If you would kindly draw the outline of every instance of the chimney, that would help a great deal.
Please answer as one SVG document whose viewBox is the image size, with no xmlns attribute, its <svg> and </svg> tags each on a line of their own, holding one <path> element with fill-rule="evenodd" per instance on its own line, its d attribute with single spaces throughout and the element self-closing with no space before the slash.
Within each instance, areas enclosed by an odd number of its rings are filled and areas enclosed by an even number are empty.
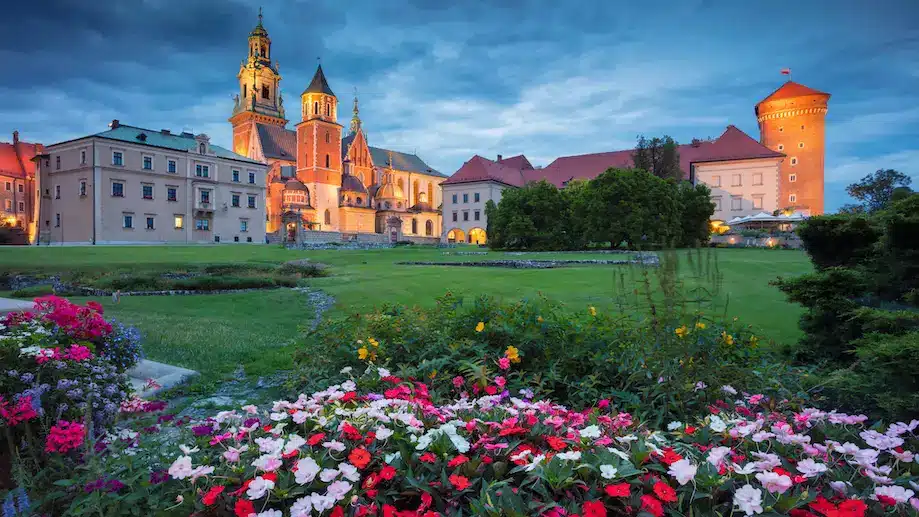
<svg viewBox="0 0 919 517">
<path fill-rule="evenodd" d="M 19 142 L 19 135 L 18 130 L 14 130 L 12 134 L 13 138 L 13 144 L 14 146 L 18 144 Z"/>
<path fill-rule="evenodd" d="M 161 129 L 161 133 L 164 135 L 170 135 L 171 133 L 169 129 Z"/>
<path fill-rule="evenodd" d="M 502 161 L 503 157 L 501 154 L 498 154 L 497 157 L 497 161 L 500 162 Z"/>
<path fill-rule="evenodd" d="M 113 119 L 109 126 L 110 126 L 111 129 L 115 129 L 119 127 L 120 125 L 120 121 L 117 119 Z"/>
<path fill-rule="evenodd" d="M 691 142 L 691 146 L 695 148 L 699 147 L 701 146 L 701 142 L 699 139 L 695 138 L 693 138 Z"/>
</svg>

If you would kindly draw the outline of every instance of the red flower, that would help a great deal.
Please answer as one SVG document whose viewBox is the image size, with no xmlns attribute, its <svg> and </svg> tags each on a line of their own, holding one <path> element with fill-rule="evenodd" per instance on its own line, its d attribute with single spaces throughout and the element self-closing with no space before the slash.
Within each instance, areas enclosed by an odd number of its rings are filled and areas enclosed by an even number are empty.
<svg viewBox="0 0 919 517">
<path fill-rule="evenodd" d="M 375 487 L 379 480 L 379 475 L 372 473 L 365 477 L 363 484 L 363 488 L 367 489 L 371 489 Z"/>
<path fill-rule="evenodd" d="M 512 460 L 515 464 L 520 466 L 528 464 L 527 455 L 522 453 L 528 451 L 534 456 L 538 455 L 538 451 L 530 445 L 524 444 L 516 448 L 510 455 L 511 457 L 518 456 L 520 459 Z"/>
<path fill-rule="evenodd" d="M 317 433 L 310 436 L 307 440 L 307 445 L 314 446 L 320 443 L 325 439 L 326 435 L 325 433 Z"/>
<path fill-rule="evenodd" d="M 331 511 L 330 517 L 343 517 L 344 515 L 344 511 L 341 507 L 337 506 Z"/>
<path fill-rule="evenodd" d="M 489 395 L 495 395 L 498 391 L 496 387 L 491 385 L 490 385 L 485 388 L 486 393 Z"/>
<path fill-rule="evenodd" d="M 349 391 L 344 394 L 339 400 L 339 402 L 344 403 L 350 402 L 354 400 L 355 400 L 356 396 L 357 396 L 356 392 L 352 391 Z"/>
<path fill-rule="evenodd" d="M 423 454 L 419 457 L 419 460 L 426 463 L 434 463 L 437 461 L 437 457 L 433 454 L 428 452 Z"/>
<path fill-rule="evenodd" d="M 342 429 L 343 434 L 347 439 L 354 440 L 361 440 L 362 436 L 359 430 L 355 427 L 349 423 L 345 423 Z"/>
<path fill-rule="evenodd" d="M 609 497 L 628 497 L 630 494 L 630 485 L 625 482 L 620 483 L 608 485 L 603 489 Z"/>
<path fill-rule="evenodd" d="M 567 446 L 564 440 L 556 436 L 550 436 L 546 438 L 548 444 L 553 450 L 560 451 L 564 450 Z"/>
<path fill-rule="evenodd" d="M 359 469 L 363 469 L 370 463 L 371 457 L 368 451 L 362 447 L 360 447 L 352 450 L 349 455 L 349 460 L 353 465 Z"/>
<path fill-rule="evenodd" d="M 448 467 L 453 468 L 463 464 L 469 461 L 469 458 L 463 455 L 459 455 L 451 459 L 448 463 Z"/>
<path fill-rule="evenodd" d="M 878 500 L 884 507 L 896 506 L 897 502 L 894 498 L 884 495 L 877 495 Z"/>
<path fill-rule="evenodd" d="M 215 504 L 218 496 L 225 490 L 225 486 L 219 485 L 212 487 L 203 497 L 203 503 L 209 506 Z"/>
<path fill-rule="evenodd" d="M 663 517 L 664 513 L 663 511 L 663 507 L 660 501 L 653 496 L 646 494 L 641 496 L 640 500 L 641 502 L 641 508 L 651 514 L 655 517 Z"/>
<path fill-rule="evenodd" d="M 653 485 L 653 490 L 654 492 L 660 500 L 667 503 L 674 502 L 677 500 L 676 492 L 673 488 L 664 482 L 659 481 Z"/>
<path fill-rule="evenodd" d="M 595 500 L 596 501 L 584 501 L 582 510 L 583 508 L 584 517 L 607 517 L 607 511 L 603 502 Z"/>
<path fill-rule="evenodd" d="M 685 434 L 690 435 L 694 434 L 696 432 L 697 428 L 692 426 L 686 426 L 685 431 L 684 429 Z"/>
<path fill-rule="evenodd" d="M 77 448 L 81 445 L 86 435 L 86 431 L 84 426 L 78 422 L 71 422 L 60 420 L 56 425 L 52 426 L 46 440 L 45 452 L 56 452 L 65 453 L 70 450 Z"/>
<path fill-rule="evenodd" d="M 658 455 L 660 462 L 668 466 L 675 462 L 683 459 L 683 457 L 674 451 L 672 447 L 668 447 L 664 449 L 664 455 Z"/>
<path fill-rule="evenodd" d="M 462 491 L 469 487 L 470 484 L 468 479 L 466 477 L 459 475 L 452 475 L 449 477 L 449 481 L 457 490 Z"/>
<path fill-rule="evenodd" d="M 14 407 L 10 407 L 9 403 L 4 400 L 0 395 L 0 417 L 7 420 L 7 424 L 11 427 L 16 425 L 21 422 L 30 420 L 39 416 L 32 407 L 32 396 L 25 396 L 21 397 Z"/>
<path fill-rule="evenodd" d="M 390 480 L 394 478 L 397 472 L 395 468 L 390 465 L 386 465 L 380 470 L 379 475 L 382 479 L 386 480 Z"/>
<path fill-rule="evenodd" d="M 267 472 L 260 475 L 264 479 L 269 480 L 276 483 L 278 478 L 277 473 L 273 472 Z"/>
<path fill-rule="evenodd" d="M 238 499 L 234 506 L 234 510 L 236 517 L 249 517 L 249 515 L 257 513 L 252 502 L 248 500 L 242 499 Z"/>
</svg>

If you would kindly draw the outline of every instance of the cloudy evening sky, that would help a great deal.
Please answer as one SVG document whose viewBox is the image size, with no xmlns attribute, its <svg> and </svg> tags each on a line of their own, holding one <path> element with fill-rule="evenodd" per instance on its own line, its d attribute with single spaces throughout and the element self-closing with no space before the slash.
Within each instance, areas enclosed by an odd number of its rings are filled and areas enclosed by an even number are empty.
<svg viewBox="0 0 919 517">
<path fill-rule="evenodd" d="M 340 122 L 347 126 L 353 89 L 359 92 L 362 119 L 372 145 L 420 154 L 431 165 L 449 175 L 475 153 L 488 157 L 525 153 L 535 165 L 546 165 L 557 156 L 632 148 L 637 134 L 670 135 L 681 142 L 718 135 L 731 123 L 758 139 L 753 105 L 781 84 L 780 68 L 791 67 L 795 81 L 831 93 L 827 135 L 827 210 L 834 210 L 846 202 L 845 185 L 879 168 L 897 168 L 919 182 L 919 1 L 865 0 L 739 2 L 734 0 L 613 1 L 467 0 L 262 0 L 274 58 L 280 62 L 288 116 L 297 118 L 298 95 L 308 84 L 320 55 L 328 80 L 342 103 Z M 0 27 L 0 57 L 6 68 L 0 83 L 0 140 L 17 128 L 24 139 L 48 144 L 104 130 L 112 119 L 144 127 L 205 132 L 217 143 L 229 148 L 231 131 L 228 121 L 240 61 L 246 56 L 246 37 L 257 21 L 258 4 L 250 0 L 35 0 L 5 4 Z"/>
</svg>

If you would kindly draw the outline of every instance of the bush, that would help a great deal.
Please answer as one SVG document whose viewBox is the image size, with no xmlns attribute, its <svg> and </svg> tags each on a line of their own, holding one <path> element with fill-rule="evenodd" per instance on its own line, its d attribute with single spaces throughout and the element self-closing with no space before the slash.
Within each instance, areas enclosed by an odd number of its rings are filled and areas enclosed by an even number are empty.
<svg viewBox="0 0 919 517">
<path fill-rule="evenodd" d="M 10 297 L 17 298 L 32 299 L 43 296 L 55 294 L 53 286 L 49 284 L 37 285 L 23 288 L 12 292 Z"/>
<path fill-rule="evenodd" d="M 797 231 L 802 240 L 805 249 L 818 269 L 833 267 L 849 267 L 870 259 L 874 251 L 874 246 L 880 236 L 880 232 L 873 221 L 866 217 L 858 215 L 815 216 L 800 224 Z"/>
<path fill-rule="evenodd" d="M 468 305 L 449 294 L 439 299 L 434 308 L 408 308 L 393 304 L 373 313 L 326 321 L 306 339 L 296 357 L 302 376 L 302 386 L 311 389 L 335 378 L 343 367 L 366 368 L 367 362 L 393 370 L 401 376 L 420 379 L 461 376 L 485 388 L 482 381 L 508 365 L 500 360 L 510 351 L 519 354 L 520 364 L 515 367 L 517 374 L 507 376 L 508 387 L 513 393 L 525 387 L 535 389 L 538 394 L 576 407 L 601 398 L 612 398 L 624 408 L 656 424 L 700 409 L 693 394 L 698 383 L 714 386 L 741 384 L 796 395 L 795 375 L 758 344 L 758 338 L 744 328 L 719 326 L 698 317 L 691 321 L 659 326 L 597 313 L 592 307 L 574 316 L 559 306 L 542 300 L 503 304 L 483 296 Z"/>
<path fill-rule="evenodd" d="M 295 276 L 301 278 L 323 277 L 328 275 L 327 269 L 324 264 L 307 262 L 288 262 L 279 267 L 277 271 L 277 275 L 282 276 Z"/>
</svg>

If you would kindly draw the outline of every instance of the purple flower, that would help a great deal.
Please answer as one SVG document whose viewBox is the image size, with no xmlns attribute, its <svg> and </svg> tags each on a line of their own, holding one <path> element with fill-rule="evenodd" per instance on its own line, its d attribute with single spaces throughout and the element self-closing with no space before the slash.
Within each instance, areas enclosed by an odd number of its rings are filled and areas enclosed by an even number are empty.
<svg viewBox="0 0 919 517">
<path fill-rule="evenodd" d="M 367 398 L 372 401 L 375 401 L 384 399 L 384 396 L 380 394 L 374 393 L 369 393 L 368 395 L 367 393 Z"/>
<path fill-rule="evenodd" d="M 249 418 L 244 421 L 244 427 L 250 427 L 254 425 L 258 425 L 261 421 L 257 418 Z"/>
<path fill-rule="evenodd" d="M 201 436 L 212 435 L 214 432 L 213 426 L 209 425 L 198 425 L 192 427 L 192 431 L 196 437 Z"/>
<path fill-rule="evenodd" d="M 25 383 L 31 383 L 34 379 L 34 374 L 30 372 L 26 372 L 28 373 L 25 373 L 20 376 L 20 380 Z"/>
<path fill-rule="evenodd" d="M 154 485 L 163 483 L 169 479 L 168 471 L 164 470 L 156 471 L 151 473 L 150 478 L 150 483 Z"/>
<path fill-rule="evenodd" d="M 167 415 L 162 415 L 157 418 L 157 423 L 162 423 L 172 421 L 175 417 L 175 415 L 171 414 L 165 414 Z"/>
<path fill-rule="evenodd" d="M 100 490 L 104 487 L 106 483 L 104 478 L 99 478 L 94 481 L 85 485 L 84 490 L 87 494 Z"/>
<path fill-rule="evenodd" d="M 118 480 L 113 479 L 106 483 L 106 487 L 107 491 L 111 493 L 120 491 L 126 485 Z"/>
</svg>

